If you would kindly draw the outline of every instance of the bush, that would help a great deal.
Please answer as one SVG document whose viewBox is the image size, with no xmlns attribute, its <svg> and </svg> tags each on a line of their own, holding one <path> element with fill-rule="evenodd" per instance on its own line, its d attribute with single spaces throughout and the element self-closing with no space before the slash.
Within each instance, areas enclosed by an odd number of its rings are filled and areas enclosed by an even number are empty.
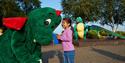
<svg viewBox="0 0 125 63">
<path fill-rule="evenodd" d="M 98 38 L 98 34 L 96 30 L 89 30 L 87 33 L 87 38 L 93 39 L 97 39 Z"/>
</svg>

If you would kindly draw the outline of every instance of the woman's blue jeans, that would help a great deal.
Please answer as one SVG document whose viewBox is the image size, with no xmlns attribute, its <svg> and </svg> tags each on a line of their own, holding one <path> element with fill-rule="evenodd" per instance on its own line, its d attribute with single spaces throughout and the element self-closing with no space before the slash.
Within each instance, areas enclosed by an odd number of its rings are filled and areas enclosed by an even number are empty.
<svg viewBox="0 0 125 63">
<path fill-rule="evenodd" d="M 64 63 L 74 63 L 75 53 L 74 49 L 73 51 L 64 51 Z"/>
</svg>

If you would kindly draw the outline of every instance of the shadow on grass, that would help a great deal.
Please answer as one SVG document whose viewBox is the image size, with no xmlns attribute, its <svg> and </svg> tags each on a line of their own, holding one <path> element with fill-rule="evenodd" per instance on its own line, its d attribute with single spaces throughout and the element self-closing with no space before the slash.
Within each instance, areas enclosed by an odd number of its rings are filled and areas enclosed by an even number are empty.
<svg viewBox="0 0 125 63">
<path fill-rule="evenodd" d="M 55 57 L 56 56 L 57 56 L 60 63 L 63 63 L 63 56 L 62 52 L 54 50 L 51 51 L 43 52 L 42 53 L 42 57 L 43 63 L 52 63 L 48 61 L 50 60 L 48 59 L 51 59 Z"/>
<path fill-rule="evenodd" d="M 116 60 L 123 61 L 125 62 L 125 57 L 111 52 L 99 49 L 93 48 L 92 49 L 92 50 L 100 54 L 111 58 Z"/>
</svg>

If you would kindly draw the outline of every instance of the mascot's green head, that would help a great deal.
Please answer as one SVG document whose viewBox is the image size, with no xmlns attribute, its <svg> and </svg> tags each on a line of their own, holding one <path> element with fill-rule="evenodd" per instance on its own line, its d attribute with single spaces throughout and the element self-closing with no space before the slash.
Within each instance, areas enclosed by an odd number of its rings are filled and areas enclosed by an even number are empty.
<svg viewBox="0 0 125 63">
<path fill-rule="evenodd" d="M 29 39 L 31 39 L 35 42 L 37 42 L 42 45 L 44 45 L 49 44 L 52 40 L 52 33 L 54 30 L 59 24 L 61 20 L 61 16 L 58 14 L 60 14 L 58 10 L 57 12 L 55 9 L 50 8 L 46 7 L 48 8 L 42 8 L 36 9 L 29 13 L 28 16 L 28 20 L 25 26 L 25 29 L 28 35 L 27 35 Z"/>
<path fill-rule="evenodd" d="M 81 17 L 77 17 L 76 20 L 78 22 L 82 23 L 83 21 Z"/>
<path fill-rule="evenodd" d="M 34 10 L 29 13 L 27 17 L 27 22 L 26 20 L 24 24 L 26 25 L 22 26 L 22 27 L 19 31 L 18 27 L 17 30 L 18 28 L 17 32 L 20 33 L 18 32 L 24 33 L 25 40 L 29 41 L 27 42 L 32 41 L 38 43 L 42 45 L 46 45 L 50 43 L 52 40 L 52 33 L 54 30 L 59 24 L 61 20 L 61 15 L 60 17 L 61 11 L 57 10 L 47 7 L 45 8 L 39 8 Z M 14 24 L 11 28 L 14 29 L 12 28 L 16 29 L 15 28 L 13 28 L 17 26 L 13 26 L 15 25 L 14 23 L 10 22 L 10 23 Z M 4 25 L 6 26 L 6 22 Z M 7 19 L 4 20 L 7 21 Z M 19 24 L 19 21 L 18 22 Z M 16 36 L 16 33 L 15 34 Z"/>
</svg>

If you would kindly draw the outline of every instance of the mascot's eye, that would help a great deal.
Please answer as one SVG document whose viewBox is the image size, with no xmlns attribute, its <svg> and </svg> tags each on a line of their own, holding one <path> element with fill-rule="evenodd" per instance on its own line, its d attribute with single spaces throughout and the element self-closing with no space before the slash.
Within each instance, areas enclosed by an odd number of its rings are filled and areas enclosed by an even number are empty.
<svg viewBox="0 0 125 63">
<path fill-rule="evenodd" d="M 51 23 L 51 19 L 45 19 L 47 20 L 43 23 L 46 25 L 49 25 Z"/>
</svg>

